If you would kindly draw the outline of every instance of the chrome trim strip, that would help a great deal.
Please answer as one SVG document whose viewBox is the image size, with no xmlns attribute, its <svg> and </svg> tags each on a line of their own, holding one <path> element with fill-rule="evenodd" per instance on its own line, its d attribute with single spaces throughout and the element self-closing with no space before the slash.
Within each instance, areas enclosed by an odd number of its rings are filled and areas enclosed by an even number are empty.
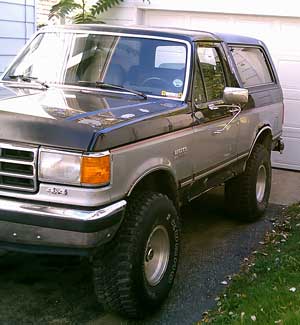
<svg viewBox="0 0 300 325">
<path fill-rule="evenodd" d="M 43 30 L 39 31 L 33 35 L 30 41 L 26 43 L 24 47 L 15 58 L 7 68 L 1 76 L 0 81 L 1 82 L 3 78 L 9 70 L 16 62 L 20 55 L 22 55 L 25 49 L 33 40 L 36 37 L 40 34 L 43 34 L 49 32 L 58 32 L 74 34 L 88 34 L 107 35 L 128 37 L 137 38 L 141 38 L 162 40 L 182 43 L 187 46 L 187 55 L 186 66 L 185 83 L 182 95 L 180 98 L 176 98 L 161 96 L 147 95 L 148 97 L 180 101 L 184 101 L 186 99 L 188 91 L 189 77 L 190 79 L 192 48 L 191 43 L 185 40 L 176 38 L 163 37 L 150 35 L 137 34 L 119 33 L 113 32 L 85 30 L 71 30 L 52 27 L 48 27 L 47 30 Z M 112 92 L 123 93 L 121 92 L 107 90 L 108 92 Z M 14 83 L 16 82 L 4 81 L 2 82 L 9 83 Z M 52 86 L 59 86 L 56 84 L 49 84 Z M 59 85 L 64 87 L 65 85 Z M 82 88 L 81 86 L 77 88 Z"/>
<path fill-rule="evenodd" d="M 27 151 L 32 152 L 33 150 L 37 150 L 37 147 L 35 146 L 29 145 L 27 144 L 23 146 L 24 145 L 19 145 L 14 143 L 6 142 L 0 142 L 0 146 L 1 148 L 17 150 Z"/>
<path fill-rule="evenodd" d="M 50 153 L 61 154 L 71 155 L 82 156 L 82 153 L 78 152 L 79 151 L 66 150 L 52 149 L 45 147 L 41 147 L 39 151 L 39 158 L 40 160 L 40 156 L 42 152 L 46 152 Z"/>
<path fill-rule="evenodd" d="M 249 157 L 250 156 L 257 141 L 257 140 L 262 133 L 266 130 L 270 130 L 272 136 L 272 128 L 269 126 L 265 126 L 263 127 L 262 127 L 256 135 L 256 137 L 255 137 L 250 149 L 249 153 Z"/>
<path fill-rule="evenodd" d="M 107 151 L 95 152 L 88 152 L 83 154 L 83 157 L 102 157 L 110 155 L 110 151 L 106 150 Z"/>
<path fill-rule="evenodd" d="M 226 167 L 231 164 L 236 162 L 241 159 L 245 158 L 250 153 L 246 153 L 242 155 L 229 161 L 214 168 L 208 171 L 203 173 L 203 174 L 198 175 L 193 179 L 196 181 L 213 173 L 225 167 Z"/>
<path fill-rule="evenodd" d="M 212 187 L 208 188 L 202 192 L 195 195 L 189 198 L 188 201 L 190 202 L 198 198 L 204 194 L 208 192 L 214 188 L 215 187 Z"/>
<path fill-rule="evenodd" d="M 158 165 L 160 166 L 156 166 L 153 168 L 149 169 L 141 175 L 135 181 L 131 186 L 127 194 L 127 198 L 128 197 L 132 194 L 132 192 L 138 183 L 148 175 L 152 173 L 153 172 L 160 170 L 164 170 L 168 172 L 176 179 L 175 175 L 174 175 L 172 170 L 171 168 L 166 166 L 167 165 Z"/>
<path fill-rule="evenodd" d="M 276 140 L 281 137 L 282 133 L 283 132 L 281 132 L 277 133 L 277 134 L 273 136 L 272 140 Z"/>
<path fill-rule="evenodd" d="M 18 191 L 23 192 L 28 192 L 32 193 L 36 191 L 36 188 L 31 188 L 31 187 L 29 188 L 18 186 L 5 185 L 1 185 L 0 188 L 0 189 L 4 189 L 4 190 L 6 189 Z M 34 179 L 33 178 L 34 184 L 35 187 L 36 185 L 36 183 Z"/>
<path fill-rule="evenodd" d="M 84 210 L 80 210 L 69 208 L 49 206 L 33 203 L 22 202 L 18 201 L 14 201 L 7 199 L 0 199 L 0 211 L 7 212 L 11 212 L 23 214 L 28 214 L 41 217 L 50 217 L 54 219 L 62 219 L 74 221 L 93 221 L 102 219 L 110 216 L 124 210 L 127 204 L 126 200 L 122 200 L 109 206 L 99 209 L 92 211 Z"/>
<path fill-rule="evenodd" d="M 34 179 L 34 176 L 32 175 L 21 174 L 8 172 L 0 171 L 0 175 L 3 176 L 7 176 L 19 178 L 30 179 Z"/>
<path fill-rule="evenodd" d="M 180 183 L 180 187 L 182 188 L 189 185 L 193 183 L 193 179 L 191 177 L 190 179 Z"/>
<path fill-rule="evenodd" d="M 34 161 L 28 161 L 15 159 L 3 158 L 0 157 L 0 162 L 10 163 L 24 165 L 34 166 L 35 165 Z M 0 147 L 1 148 L 4 148 L 2 147 L 1 146 L 0 144 Z M 23 149 L 18 149 L 21 150 Z"/>
</svg>

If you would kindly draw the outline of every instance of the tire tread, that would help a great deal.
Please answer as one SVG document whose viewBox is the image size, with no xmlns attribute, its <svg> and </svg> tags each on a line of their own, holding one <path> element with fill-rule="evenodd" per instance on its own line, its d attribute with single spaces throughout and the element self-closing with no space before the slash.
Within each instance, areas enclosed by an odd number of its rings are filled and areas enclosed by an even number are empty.
<svg viewBox="0 0 300 325">
<path fill-rule="evenodd" d="M 153 201 L 163 198 L 171 202 L 167 196 L 156 192 L 141 192 L 134 195 L 131 199 L 126 210 L 126 214 L 122 226 L 113 241 L 103 248 L 98 257 L 95 258 L 94 265 L 94 283 L 96 295 L 100 303 L 104 305 L 106 310 L 115 311 L 127 317 L 134 318 L 139 318 L 143 316 L 141 310 L 140 302 L 136 298 L 135 293 L 133 292 L 135 285 L 132 279 L 131 272 L 133 265 L 130 257 L 135 256 L 137 249 L 137 233 L 140 229 L 143 218 L 147 210 L 151 208 Z"/>
<path fill-rule="evenodd" d="M 240 175 L 226 182 L 225 187 L 225 205 L 227 214 L 234 217 L 244 221 L 253 221 L 257 219 L 262 216 L 267 205 L 266 205 L 264 209 L 258 209 L 256 202 L 254 199 L 253 194 L 254 188 L 253 177 L 256 177 L 257 166 L 257 162 L 261 154 L 270 156 L 269 152 L 265 146 L 259 143 L 255 145 L 247 163 L 245 171 Z"/>
</svg>

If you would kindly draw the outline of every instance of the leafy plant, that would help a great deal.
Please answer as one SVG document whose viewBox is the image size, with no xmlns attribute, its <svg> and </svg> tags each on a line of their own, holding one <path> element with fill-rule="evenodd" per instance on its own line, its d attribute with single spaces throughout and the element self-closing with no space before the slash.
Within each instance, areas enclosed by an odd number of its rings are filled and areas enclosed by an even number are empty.
<svg viewBox="0 0 300 325">
<path fill-rule="evenodd" d="M 49 19 L 50 19 L 55 16 L 62 18 L 64 18 L 76 9 L 80 9 L 81 7 L 81 5 L 77 3 L 73 0 L 61 0 L 61 1 L 54 5 L 53 5 L 51 9 L 50 8 Z"/>
<path fill-rule="evenodd" d="M 92 6 L 91 11 L 91 12 L 94 16 L 104 12 L 113 7 L 120 4 L 124 0 L 97 0 L 96 4 Z"/>
<path fill-rule="evenodd" d="M 60 2 L 52 6 L 51 10 L 50 8 L 49 19 L 55 16 L 61 18 L 65 18 L 73 13 L 77 13 L 73 17 L 73 22 L 77 24 L 80 23 L 89 23 L 95 21 L 98 15 L 119 4 L 125 0 L 97 0 L 96 4 L 94 4 L 91 8 L 87 8 L 86 0 L 78 0 L 80 1 L 72 0 L 60 0 Z"/>
</svg>

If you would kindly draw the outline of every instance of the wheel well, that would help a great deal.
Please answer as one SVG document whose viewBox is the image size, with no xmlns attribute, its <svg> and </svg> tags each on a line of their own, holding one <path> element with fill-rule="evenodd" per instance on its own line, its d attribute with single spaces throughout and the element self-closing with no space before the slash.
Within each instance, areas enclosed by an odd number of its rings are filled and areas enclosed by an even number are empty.
<svg viewBox="0 0 300 325">
<path fill-rule="evenodd" d="M 268 128 L 266 128 L 258 137 L 256 140 L 255 144 L 258 143 L 264 145 L 270 152 L 272 148 L 272 134 L 270 129 Z"/>
<path fill-rule="evenodd" d="M 174 178 L 170 172 L 163 170 L 157 170 L 147 175 L 140 180 L 135 186 L 131 192 L 130 196 L 131 195 L 138 191 L 153 191 L 158 192 L 164 194 L 168 196 L 170 200 L 172 200 L 176 208 L 178 209 L 180 205 L 179 203 L 179 199 L 176 182 Z"/>
</svg>

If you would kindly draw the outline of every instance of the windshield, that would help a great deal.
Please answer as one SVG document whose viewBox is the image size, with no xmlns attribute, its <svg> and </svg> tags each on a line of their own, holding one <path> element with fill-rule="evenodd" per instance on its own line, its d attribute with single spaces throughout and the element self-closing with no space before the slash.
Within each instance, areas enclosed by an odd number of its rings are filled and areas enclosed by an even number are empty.
<svg viewBox="0 0 300 325">
<path fill-rule="evenodd" d="M 187 55 L 187 49 L 185 44 L 180 42 L 156 39 L 94 34 L 59 32 L 48 32 L 37 35 L 5 75 L 3 79 L 13 81 L 12 76 L 22 76 L 33 77 L 50 84 L 60 84 L 93 87 L 102 82 L 121 86 L 151 95 L 177 98 L 181 98 L 184 90 Z"/>
</svg>

